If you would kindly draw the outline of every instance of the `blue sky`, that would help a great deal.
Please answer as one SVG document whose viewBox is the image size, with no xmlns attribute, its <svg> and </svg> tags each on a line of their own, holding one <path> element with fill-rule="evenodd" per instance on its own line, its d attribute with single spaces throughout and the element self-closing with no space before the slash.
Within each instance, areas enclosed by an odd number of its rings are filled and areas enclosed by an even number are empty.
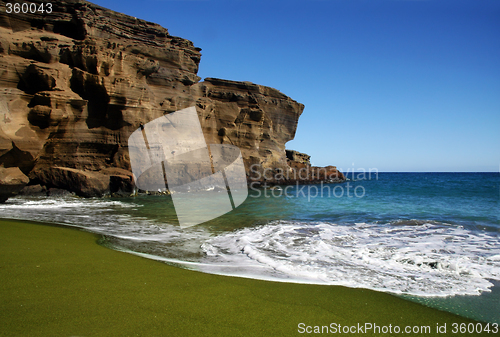
<svg viewBox="0 0 500 337">
<path fill-rule="evenodd" d="M 463 0 L 287 0 L 203 0 L 199 1 L 125 0 L 97 0 L 97 4 L 117 11 L 160 24 L 169 29 L 170 34 L 191 40 L 202 52 L 199 76 L 248 81 L 273 87 L 305 105 L 294 140 L 288 143 L 286 147 L 310 154 L 314 165 L 335 165 L 343 170 L 376 168 L 380 171 L 498 171 L 500 163 L 500 1 Z"/>
</svg>

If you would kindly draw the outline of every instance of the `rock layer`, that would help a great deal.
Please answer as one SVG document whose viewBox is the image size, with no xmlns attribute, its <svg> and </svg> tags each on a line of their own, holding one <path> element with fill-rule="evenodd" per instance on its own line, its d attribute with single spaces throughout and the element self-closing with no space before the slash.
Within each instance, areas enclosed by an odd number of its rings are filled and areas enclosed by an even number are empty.
<svg viewBox="0 0 500 337">
<path fill-rule="evenodd" d="M 196 75 L 201 55 L 200 50 L 189 41 L 169 35 L 167 30 L 158 25 L 117 13 L 83 1 L 54 1 L 52 14 L 0 14 L 0 70 L 2 74 L 0 82 L 0 165 L 7 167 L 17 166 L 36 183 L 70 190 L 84 196 L 101 195 L 108 192 L 111 176 L 105 169 L 114 168 L 130 169 L 127 147 L 128 136 L 143 123 L 183 106 L 196 104 L 192 86 L 201 79 Z"/>
<path fill-rule="evenodd" d="M 201 52 L 191 41 L 172 36 L 161 26 L 109 10 L 84 1 L 51 1 L 53 10 L 51 14 L 0 14 L 0 167 L 17 167 L 32 180 L 30 184 L 67 189 L 83 196 L 99 196 L 110 192 L 120 194 L 134 193 L 127 144 L 128 137 L 134 131 L 155 118 L 191 106 L 196 106 L 207 144 L 233 144 L 241 149 L 248 179 L 258 180 L 262 170 L 290 170 L 285 153 L 285 143 L 294 138 L 298 119 L 305 107 L 275 89 L 251 83 L 208 78 L 201 82 L 197 74 Z"/>
<path fill-rule="evenodd" d="M 208 144 L 231 144 L 240 148 L 246 167 L 248 178 L 257 181 L 265 169 L 284 170 L 288 169 L 285 153 L 285 143 L 294 138 L 299 117 L 305 106 L 293 100 L 275 89 L 247 82 L 239 82 L 208 78 L 198 85 L 203 96 L 197 100 L 197 108 L 200 114 L 201 124 Z"/>
</svg>

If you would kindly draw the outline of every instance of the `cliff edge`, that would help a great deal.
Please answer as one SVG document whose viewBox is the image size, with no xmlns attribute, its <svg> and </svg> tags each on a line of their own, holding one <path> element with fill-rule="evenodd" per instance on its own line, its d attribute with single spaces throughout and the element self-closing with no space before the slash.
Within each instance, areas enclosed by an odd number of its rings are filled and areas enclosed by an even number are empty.
<svg viewBox="0 0 500 337">
<path fill-rule="evenodd" d="M 128 136 L 144 124 L 165 114 L 195 105 L 207 144 L 230 144 L 238 146 L 242 153 L 248 179 L 258 181 L 261 175 L 250 169 L 253 165 L 262 171 L 271 169 L 289 172 L 292 168 L 285 152 L 285 143 L 294 138 L 298 121 L 304 106 L 275 89 L 251 83 L 208 78 L 201 83 L 197 73 L 202 53 L 191 41 L 170 35 L 166 29 L 156 24 L 115 12 L 85 1 L 52 1 L 52 13 L 0 13 L 0 168 L 16 167 L 31 180 L 29 184 L 66 189 L 82 196 L 100 196 L 106 193 L 132 193 L 133 183 L 127 146 Z M 31 1 L 39 6 L 43 1 Z"/>
</svg>

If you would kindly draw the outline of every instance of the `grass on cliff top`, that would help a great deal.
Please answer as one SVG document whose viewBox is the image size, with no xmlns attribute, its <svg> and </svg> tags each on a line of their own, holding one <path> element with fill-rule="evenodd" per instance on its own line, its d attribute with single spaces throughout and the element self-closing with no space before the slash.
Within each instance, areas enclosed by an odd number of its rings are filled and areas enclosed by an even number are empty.
<svg viewBox="0 0 500 337">
<path fill-rule="evenodd" d="M 449 333 L 452 323 L 471 322 L 467 319 L 409 302 L 387 294 L 366 290 L 341 287 L 280 283 L 205 274 L 176 268 L 163 263 L 108 249 L 96 244 L 97 236 L 80 230 L 8 220 L 0 220 L 0 335 L 5 336 L 285 336 L 298 335 L 298 323 L 315 326 L 333 323 L 344 325 L 371 323 L 383 326 L 416 326 L 429 325 L 435 335 L 436 324 L 446 324 Z"/>
</svg>

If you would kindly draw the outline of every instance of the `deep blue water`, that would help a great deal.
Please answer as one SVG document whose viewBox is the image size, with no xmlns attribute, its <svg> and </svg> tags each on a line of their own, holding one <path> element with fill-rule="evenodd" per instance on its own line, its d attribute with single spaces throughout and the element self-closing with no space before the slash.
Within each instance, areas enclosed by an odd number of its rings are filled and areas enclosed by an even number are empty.
<svg viewBox="0 0 500 337">
<path fill-rule="evenodd" d="M 366 288 L 387 292 L 462 315 L 489 322 L 500 322 L 500 173 L 373 173 L 369 176 L 356 173 L 348 175 L 349 181 L 338 184 L 291 186 L 269 189 L 250 189 L 248 198 L 241 206 L 223 216 L 203 224 L 185 229 L 179 228 L 171 198 L 166 196 L 142 196 L 120 199 L 105 198 L 101 199 L 21 197 L 13 198 L 0 207 L 3 217 L 19 218 L 53 222 L 82 227 L 106 235 L 108 243 L 115 248 L 162 260 L 181 267 L 212 273 L 282 281 L 341 285 Z M 193 215 L 205 212 L 193 202 Z"/>
<path fill-rule="evenodd" d="M 419 219 L 443 221 L 472 226 L 485 226 L 498 229 L 500 225 L 500 174 L 496 173 L 379 173 L 378 177 L 374 173 L 370 180 L 356 180 L 339 185 L 344 187 L 345 192 L 343 197 L 318 198 L 314 206 L 301 209 L 297 216 L 303 218 L 330 220 L 339 222 L 366 221 L 392 221 L 396 219 Z M 351 191 L 351 198 L 347 196 L 348 184 L 352 185 Z M 359 198 L 353 193 L 356 188 L 358 197 L 364 192 L 364 197 Z M 342 192 L 339 188 L 337 196 Z M 316 192 L 313 190 L 311 196 Z"/>
</svg>

